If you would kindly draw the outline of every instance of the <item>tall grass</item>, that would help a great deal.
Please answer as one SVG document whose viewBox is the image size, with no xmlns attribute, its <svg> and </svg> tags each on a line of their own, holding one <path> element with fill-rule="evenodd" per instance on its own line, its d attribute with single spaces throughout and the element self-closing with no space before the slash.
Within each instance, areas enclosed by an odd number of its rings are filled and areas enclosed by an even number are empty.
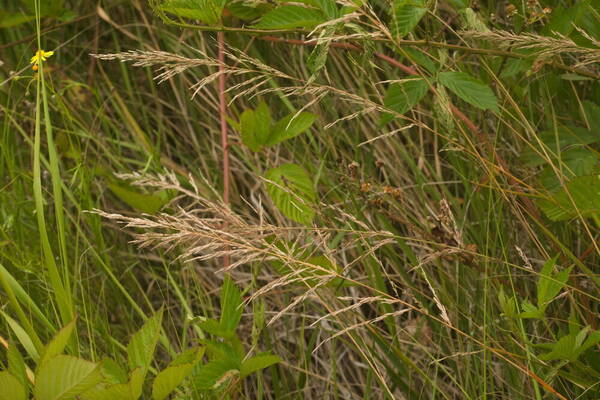
<svg viewBox="0 0 600 400">
<path fill-rule="evenodd" d="M 210 339 L 205 319 L 217 318 L 226 307 L 216 299 L 226 274 L 245 290 L 239 337 L 248 357 L 269 351 L 283 360 L 238 382 L 223 375 L 226 389 L 198 394 L 192 379 L 178 389 L 178 398 L 291 398 L 594 399 L 599 397 L 598 332 L 599 269 L 597 189 L 599 109 L 598 70 L 597 3 L 586 1 L 586 13 L 573 2 L 514 2 L 516 14 L 502 2 L 482 2 L 476 11 L 452 1 L 428 2 L 426 15 L 406 37 L 398 37 L 388 2 L 370 1 L 341 21 L 349 30 L 331 30 L 327 24 L 307 38 L 308 30 L 277 32 L 244 31 L 236 18 L 226 19 L 224 58 L 219 57 L 216 31 L 166 14 L 156 16 L 142 1 L 69 4 L 78 17 L 62 22 L 48 15 L 12 28 L 1 29 L 0 108 L 2 119 L 0 174 L 0 293 L 3 303 L 0 338 L 23 351 L 32 371 L 47 342 L 77 315 L 77 338 L 66 351 L 96 362 L 108 356 L 126 365 L 126 343 L 151 315 L 165 307 L 158 349 L 149 372 L 154 376 L 177 354 Z M 248 147 L 240 125 L 244 111 L 257 109 L 264 100 L 274 121 L 302 111 L 314 114 L 317 122 L 293 138 L 255 152 Z M 438 77 L 448 71 L 467 73 L 492 90 L 499 103 L 485 111 L 452 91 Z M 391 100 L 390 87 L 414 84 L 414 76 L 427 80 L 421 101 L 405 110 Z M 265 172 L 289 163 L 299 164 L 311 180 L 303 192 Z M 273 193 L 302 210 L 309 206 L 316 216 L 308 226 L 292 221 Z M 55 50 L 55 55 L 33 72 L 27 63 L 37 49 Z M 230 182 L 223 174 L 223 139 L 228 139 Z M 227 97 L 227 138 L 223 134 L 223 97 Z M 316 68 L 314 59 L 325 47 L 327 60 Z M 314 202 L 301 196 L 313 190 L 318 196 Z M 565 24 L 556 16 L 578 14 Z M 226 73 L 226 93 L 217 82 Z"/>
</svg>

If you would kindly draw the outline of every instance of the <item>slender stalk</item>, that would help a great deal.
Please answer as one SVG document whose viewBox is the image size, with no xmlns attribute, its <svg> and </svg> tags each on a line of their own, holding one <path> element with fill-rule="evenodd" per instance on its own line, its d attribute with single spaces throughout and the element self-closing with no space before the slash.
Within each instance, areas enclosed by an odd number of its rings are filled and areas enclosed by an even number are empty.
<svg viewBox="0 0 600 400">
<path fill-rule="evenodd" d="M 230 175 L 229 152 L 228 144 L 227 105 L 225 95 L 226 86 L 225 61 L 225 35 L 224 31 L 219 31 L 217 34 L 218 45 L 219 77 L 218 84 L 219 106 L 219 111 L 221 134 L 222 157 L 223 191 L 223 202 L 228 205 L 230 202 Z M 229 256 L 223 256 L 223 268 L 227 267 L 229 264 Z"/>
</svg>

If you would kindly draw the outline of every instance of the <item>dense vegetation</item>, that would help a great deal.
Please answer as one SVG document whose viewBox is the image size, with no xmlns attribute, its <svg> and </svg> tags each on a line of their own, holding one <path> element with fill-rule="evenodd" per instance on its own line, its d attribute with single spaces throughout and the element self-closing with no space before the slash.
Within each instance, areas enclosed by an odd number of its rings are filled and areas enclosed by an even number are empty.
<svg viewBox="0 0 600 400">
<path fill-rule="evenodd" d="M 600 0 L 591 0 L 137 0 L 2 0 L 0 15 L 0 400 L 275 399 L 600 399 Z"/>
</svg>

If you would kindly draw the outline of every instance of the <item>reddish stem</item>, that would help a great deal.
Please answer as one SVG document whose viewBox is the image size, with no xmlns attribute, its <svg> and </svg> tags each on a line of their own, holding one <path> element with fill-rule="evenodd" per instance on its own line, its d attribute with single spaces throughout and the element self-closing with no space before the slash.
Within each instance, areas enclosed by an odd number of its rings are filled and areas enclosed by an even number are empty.
<svg viewBox="0 0 600 400">
<path fill-rule="evenodd" d="M 225 41 L 224 32 L 220 31 L 217 35 L 218 46 L 219 76 L 218 84 L 219 106 L 219 110 L 221 137 L 222 154 L 223 192 L 223 202 L 228 206 L 230 202 L 229 196 L 230 192 L 230 169 L 229 158 L 228 135 L 227 112 L 227 106 L 225 94 L 226 86 L 225 61 Z M 223 268 L 229 267 L 230 263 L 229 256 L 223 256 Z M 228 226 L 224 223 L 223 230 Z"/>
<path fill-rule="evenodd" d="M 509 182 L 513 185 L 518 185 L 519 181 L 511 174 L 509 173 L 508 164 L 497 152 L 493 144 L 489 140 L 486 135 L 482 133 L 477 125 L 459 109 L 455 106 L 451 104 L 451 110 L 455 117 L 464 123 L 467 128 L 475 135 L 480 142 L 484 143 L 488 151 L 499 164 L 503 173 L 507 175 Z M 408 75 L 417 76 L 419 75 L 418 71 L 412 67 L 406 65 L 391 57 L 379 52 L 374 52 L 374 56 L 403 71 Z M 306 41 L 302 40 L 281 38 L 273 36 L 260 36 L 259 39 L 267 41 L 276 42 L 307 46 L 313 46 L 318 43 L 314 40 L 310 40 Z M 537 220 L 541 219 L 540 214 L 536 207 L 530 199 L 526 197 L 521 200 L 529 214 Z M 331 47 L 362 52 L 363 48 L 355 44 L 343 43 L 334 43 L 329 44 Z M 432 86 L 430 89 L 435 90 Z"/>
<path fill-rule="evenodd" d="M 225 61 L 225 45 L 224 32 L 218 32 L 218 50 L 219 72 L 220 73 L 218 82 L 219 106 L 219 110 L 221 134 L 221 142 L 223 154 L 223 162 L 222 166 L 223 170 L 223 200 L 225 204 L 229 204 L 230 178 L 229 153 L 228 144 L 228 128 L 226 116 L 227 116 L 227 105 L 225 95 L 226 86 Z"/>
</svg>

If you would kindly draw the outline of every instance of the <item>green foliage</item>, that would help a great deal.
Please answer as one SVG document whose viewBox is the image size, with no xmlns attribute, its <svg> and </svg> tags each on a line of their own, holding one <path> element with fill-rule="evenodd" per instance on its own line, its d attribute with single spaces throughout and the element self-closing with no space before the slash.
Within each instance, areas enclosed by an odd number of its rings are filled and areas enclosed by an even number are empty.
<svg viewBox="0 0 600 400">
<path fill-rule="evenodd" d="M 394 0 L 393 9 L 393 23 L 392 27 L 394 36 L 401 38 L 412 32 L 428 10 L 425 0 Z"/>
<path fill-rule="evenodd" d="M 556 257 L 547 261 L 540 272 L 536 287 L 537 291 L 537 307 L 525 300 L 522 305 L 524 312 L 519 315 L 522 318 L 544 318 L 544 314 L 549 304 L 560 292 L 567 282 L 572 268 L 565 269 L 555 274 L 553 273 L 556 263 Z"/>
<path fill-rule="evenodd" d="M 322 12 L 319 10 L 298 5 L 281 5 L 262 16 L 259 22 L 253 27 L 259 29 L 269 29 L 273 30 L 299 28 L 311 28 L 326 21 L 326 19 Z"/>
<path fill-rule="evenodd" d="M 152 317 L 148 319 L 141 329 L 133 335 L 127 347 L 128 363 L 131 372 L 137 368 L 141 368 L 142 371 L 147 371 L 151 364 L 156 345 L 159 338 L 162 321 L 162 316 L 163 312 L 162 309 Z"/>
<path fill-rule="evenodd" d="M 479 80 L 466 73 L 462 72 L 449 71 L 440 73 L 438 77 L 439 82 L 464 101 L 478 108 L 486 110 L 487 109 L 498 112 L 498 100 L 495 94 L 489 87 Z"/>
<path fill-rule="evenodd" d="M 384 97 L 384 105 L 388 108 L 400 114 L 403 114 L 412 109 L 426 94 L 429 88 L 427 81 L 421 78 L 411 78 L 398 83 L 394 83 L 389 86 Z M 384 114 L 381 119 L 381 123 L 386 123 L 393 119 L 393 114 Z"/>
<path fill-rule="evenodd" d="M 80 395 L 100 383 L 102 379 L 101 370 L 98 364 L 66 355 L 57 355 L 40 366 L 36 374 L 36 378 L 34 388 L 34 394 L 37 400 L 56 400 L 71 399 Z"/>
<path fill-rule="evenodd" d="M 187 353 L 182 354 L 179 358 L 175 360 L 166 368 L 157 374 L 152 386 L 152 398 L 155 400 L 165 400 L 191 373 L 195 365 L 202 358 L 203 350 L 193 349 Z"/>
<path fill-rule="evenodd" d="M 224 0 L 166 0 L 157 7 L 162 11 L 180 17 L 192 19 L 197 19 L 209 25 L 217 25 L 220 23 L 222 14 L 226 1 Z"/>
<path fill-rule="evenodd" d="M 245 354 L 240 339 L 236 332 L 242 317 L 243 307 L 242 294 L 234 283 L 231 277 L 227 275 L 224 280 L 220 293 L 221 315 L 219 321 L 210 319 L 197 322 L 198 326 L 208 333 L 220 340 L 203 340 L 209 359 L 207 363 L 197 365 L 193 371 L 193 388 L 200 393 L 213 390 L 220 391 L 228 387 L 235 382 L 238 378 L 242 379 L 257 371 L 268 367 L 280 361 L 279 357 L 266 353 L 251 357 Z"/>
<path fill-rule="evenodd" d="M 27 400 L 27 394 L 25 386 L 15 377 L 7 371 L 2 371 L 0 374 L 0 388 L 3 388 L 0 392 L 0 400 Z"/>
<path fill-rule="evenodd" d="M 245 110 L 240 117 L 240 123 L 241 137 L 244 144 L 253 151 L 259 151 L 264 147 L 276 145 L 284 141 L 295 137 L 309 129 L 316 120 L 316 116 L 312 113 L 304 112 L 290 114 L 273 124 L 269 108 L 265 102 L 261 102 L 255 110 Z"/>
<path fill-rule="evenodd" d="M 307 173 L 301 166 L 294 164 L 284 164 L 279 167 L 268 170 L 263 177 L 268 180 L 267 185 L 267 189 L 270 197 L 276 206 L 284 215 L 292 220 L 305 225 L 310 225 L 315 215 L 314 204 L 317 198 L 313 183 Z"/>
<path fill-rule="evenodd" d="M 580 217 L 597 217 L 600 212 L 600 191 L 596 190 L 600 184 L 600 175 L 596 175 L 576 177 L 567 183 L 564 187 L 553 193 L 549 199 L 544 199 L 539 201 L 540 206 L 549 219 L 555 221 L 562 221 Z"/>
</svg>

